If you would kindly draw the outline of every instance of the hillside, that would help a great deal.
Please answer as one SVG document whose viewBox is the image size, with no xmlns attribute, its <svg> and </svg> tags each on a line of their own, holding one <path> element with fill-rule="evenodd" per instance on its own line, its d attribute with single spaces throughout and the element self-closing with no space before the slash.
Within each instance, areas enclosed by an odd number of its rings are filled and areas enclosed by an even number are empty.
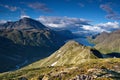
<svg viewBox="0 0 120 80">
<path fill-rule="evenodd" d="M 54 46 L 54 49 L 53 47 L 43 46 L 35 46 L 25 45 L 15 44 L 12 40 L 2 37 L 0 37 L 0 64 L 2 64 L 2 66 L 0 66 L 0 72 L 2 72 L 12 70 L 19 69 L 21 67 L 25 66 L 25 65 L 30 63 L 34 61 L 45 57 L 50 55 L 57 47 Z"/>
<path fill-rule="evenodd" d="M 8 79 L 17 80 L 86 80 L 119 80 L 120 76 L 120 67 L 119 69 L 120 63 L 120 59 L 118 58 L 107 58 L 105 59 L 101 58 L 102 56 L 98 51 L 93 48 L 87 47 L 74 41 L 69 41 L 62 47 L 50 56 L 41 60 L 31 64 L 23 68 L 16 71 L 8 72 L 0 74 L 0 79 L 3 80 L 10 80 Z"/>
<path fill-rule="evenodd" d="M 68 64 L 78 64 L 87 60 L 92 59 L 102 58 L 101 52 L 100 54 L 99 51 L 96 50 L 92 48 L 84 46 L 74 41 L 70 41 L 68 42 L 58 50 L 50 56 L 49 57 L 37 62 L 30 65 L 29 64 L 29 68 L 32 67 L 32 68 L 36 68 L 48 66 L 60 66 Z"/>
<path fill-rule="evenodd" d="M 35 46 L 48 46 L 46 47 L 53 46 L 60 46 L 61 42 L 63 45 L 63 43 L 65 39 L 58 35 L 55 31 L 49 30 L 44 30 L 40 29 L 42 30 L 31 31 L 21 30 L 12 29 L 10 30 L 0 30 L 0 36 L 7 38 L 13 41 L 14 43 L 22 45 Z"/>
<path fill-rule="evenodd" d="M 94 43 L 100 43 L 104 41 L 109 35 L 109 33 L 105 32 L 100 33 L 99 35 L 95 36 Z"/>
<path fill-rule="evenodd" d="M 94 42 L 97 43 L 95 47 L 95 48 L 99 50 L 103 53 L 119 53 L 120 51 L 120 30 L 115 31 L 110 33 L 102 33 L 94 39 Z"/>
<path fill-rule="evenodd" d="M 59 32 L 55 31 L 52 30 L 44 26 L 44 25 L 37 21 L 30 18 L 23 18 L 18 21 L 5 23 L 0 25 L 0 44 L 1 42 L 0 49 L 0 53 L 1 59 L 0 57 L 0 62 L 3 63 L 3 66 L 0 66 L 0 72 L 12 70 L 17 69 L 39 59 L 41 59 L 48 56 L 55 51 L 61 46 L 63 45 L 65 40 L 70 39 L 66 36 L 63 37 L 61 33 L 60 35 Z M 23 66 L 18 66 L 18 65 L 22 65 Z"/>
</svg>

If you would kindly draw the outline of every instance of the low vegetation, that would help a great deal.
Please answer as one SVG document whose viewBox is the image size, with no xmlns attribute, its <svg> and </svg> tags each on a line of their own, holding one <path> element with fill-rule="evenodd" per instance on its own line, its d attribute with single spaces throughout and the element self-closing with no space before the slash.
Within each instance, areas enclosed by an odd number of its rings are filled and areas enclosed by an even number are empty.
<svg viewBox="0 0 120 80">
<path fill-rule="evenodd" d="M 119 80 L 120 78 L 120 67 L 119 69 L 120 63 L 120 59 L 116 58 L 109 58 L 107 59 L 90 59 L 83 63 L 77 64 L 78 65 L 74 64 L 61 66 L 51 66 L 35 68 L 30 67 L 32 68 L 27 67 L 23 69 L 12 72 L 8 72 L 6 73 L 0 74 L 0 80 L 75 80 L 79 79 L 79 80 L 83 79 L 92 80 Z"/>
</svg>

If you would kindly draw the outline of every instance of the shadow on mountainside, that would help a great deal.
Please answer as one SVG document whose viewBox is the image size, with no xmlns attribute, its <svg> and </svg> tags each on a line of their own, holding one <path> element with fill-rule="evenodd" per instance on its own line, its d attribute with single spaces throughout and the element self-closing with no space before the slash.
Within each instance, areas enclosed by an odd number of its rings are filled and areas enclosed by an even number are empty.
<svg viewBox="0 0 120 80">
<path fill-rule="evenodd" d="M 116 52 L 112 52 L 112 53 L 105 54 L 108 56 L 113 58 L 117 57 L 115 58 L 120 58 L 120 53 Z"/>
<path fill-rule="evenodd" d="M 28 46 L 16 44 L 11 40 L 3 37 L 0 37 L 0 65 L 3 65 L 1 66 L 0 67 L 0 72 L 10 71 L 11 70 L 15 70 L 20 68 L 33 62 L 48 56 L 56 50 L 59 48 L 52 47 L 50 46 L 51 47 L 41 46 L 42 47 L 36 46 Z"/>
<path fill-rule="evenodd" d="M 99 58 L 103 58 L 102 54 L 98 51 L 93 49 L 91 49 L 91 50 L 95 56 L 97 56 Z"/>
</svg>

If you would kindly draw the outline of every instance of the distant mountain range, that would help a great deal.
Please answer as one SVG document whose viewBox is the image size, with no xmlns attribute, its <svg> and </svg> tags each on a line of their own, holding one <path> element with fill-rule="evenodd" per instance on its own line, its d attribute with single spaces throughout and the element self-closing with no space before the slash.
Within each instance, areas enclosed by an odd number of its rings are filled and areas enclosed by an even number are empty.
<svg viewBox="0 0 120 80">
<path fill-rule="evenodd" d="M 24 18 L 14 22 L 9 22 L 0 25 L 0 44 L 1 42 L 0 49 L 0 56 L 1 54 L 0 62 L 3 63 L 4 66 L 0 66 L 0 72 L 5 71 L 6 71 L 17 68 L 20 63 L 21 64 L 23 64 L 27 59 L 27 64 L 38 59 L 40 59 L 50 55 L 50 54 L 56 50 L 61 46 L 64 44 L 65 40 L 69 39 L 74 37 L 74 36 L 71 32 L 66 30 L 62 31 L 55 31 L 48 28 L 39 22 L 30 18 Z M 24 66 L 22 65 L 23 66 L 19 66 L 20 67 Z"/>
<path fill-rule="evenodd" d="M 96 44 L 95 48 L 99 50 L 103 53 L 119 53 L 120 51 L 120 30 L 115 30 L 117 31 L 114 31 L 110 33 L 104 32 L 99 35 L 94 39 L 93 40 L 94 44 L 95 42 Z"/>
</svg>

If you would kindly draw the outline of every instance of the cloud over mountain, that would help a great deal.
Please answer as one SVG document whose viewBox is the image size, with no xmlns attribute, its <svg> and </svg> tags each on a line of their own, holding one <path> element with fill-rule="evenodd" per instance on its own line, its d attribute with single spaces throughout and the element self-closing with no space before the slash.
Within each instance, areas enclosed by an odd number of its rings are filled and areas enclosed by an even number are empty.
<svg viewBox="0 0 120 80">
<path fill-rule="evenodd" d="M 0 24 L 6 23 L 8 21 L 4 20 L 0 20 Z"/>
<path fill-rule="evenodd" d="M 48 16 L 41 16 L 36 20 L 38 20 L 44 24 L 45 25 L 49 27 L 61 28 L 66 27 L 72 27 L 86 25 L 91 25 L 88 23 L 92 21 L 80 18 L 76 18 L 64 17 L 58 17 L 50 16 L 52 17 Z"/>
<path fill-rule="evenodd" d="M 84 25 L 82 28 L 85 30 L 96 32 L 101 32 L 105 31 L 109 32 L 116 29 L 120 29 L 120 24 L 119 23 L 115 21 L 116 22 L 110 22 L 104 23 L 100 23 L 92 26 L 88 25 Z"/>
<path fill-rule="evenodd" d="M 91 21 L 86 19 L 78 18 L 63 17 L 55 17 L 51 16 L 53 17 L 47 16 L 41 16 L 38 18 L 36 19 L 38 20 L 44 24 L 45 25 L 49 27 L 58 28 L 66 28 L 71 30 L 71 28 L 73 32 L 73 30 L 76 31 L 81 31 L 79 32 L 83 31 L 81 32 L 85 31 L 96 32 L 101 32 L 105 31 L 109 32 L 120 28 L 120 26 L 119 22 L 115 21 L 116 22 L 113 22 L 99 23 L 95 25 L 90 24 Z"/>
</svg>

